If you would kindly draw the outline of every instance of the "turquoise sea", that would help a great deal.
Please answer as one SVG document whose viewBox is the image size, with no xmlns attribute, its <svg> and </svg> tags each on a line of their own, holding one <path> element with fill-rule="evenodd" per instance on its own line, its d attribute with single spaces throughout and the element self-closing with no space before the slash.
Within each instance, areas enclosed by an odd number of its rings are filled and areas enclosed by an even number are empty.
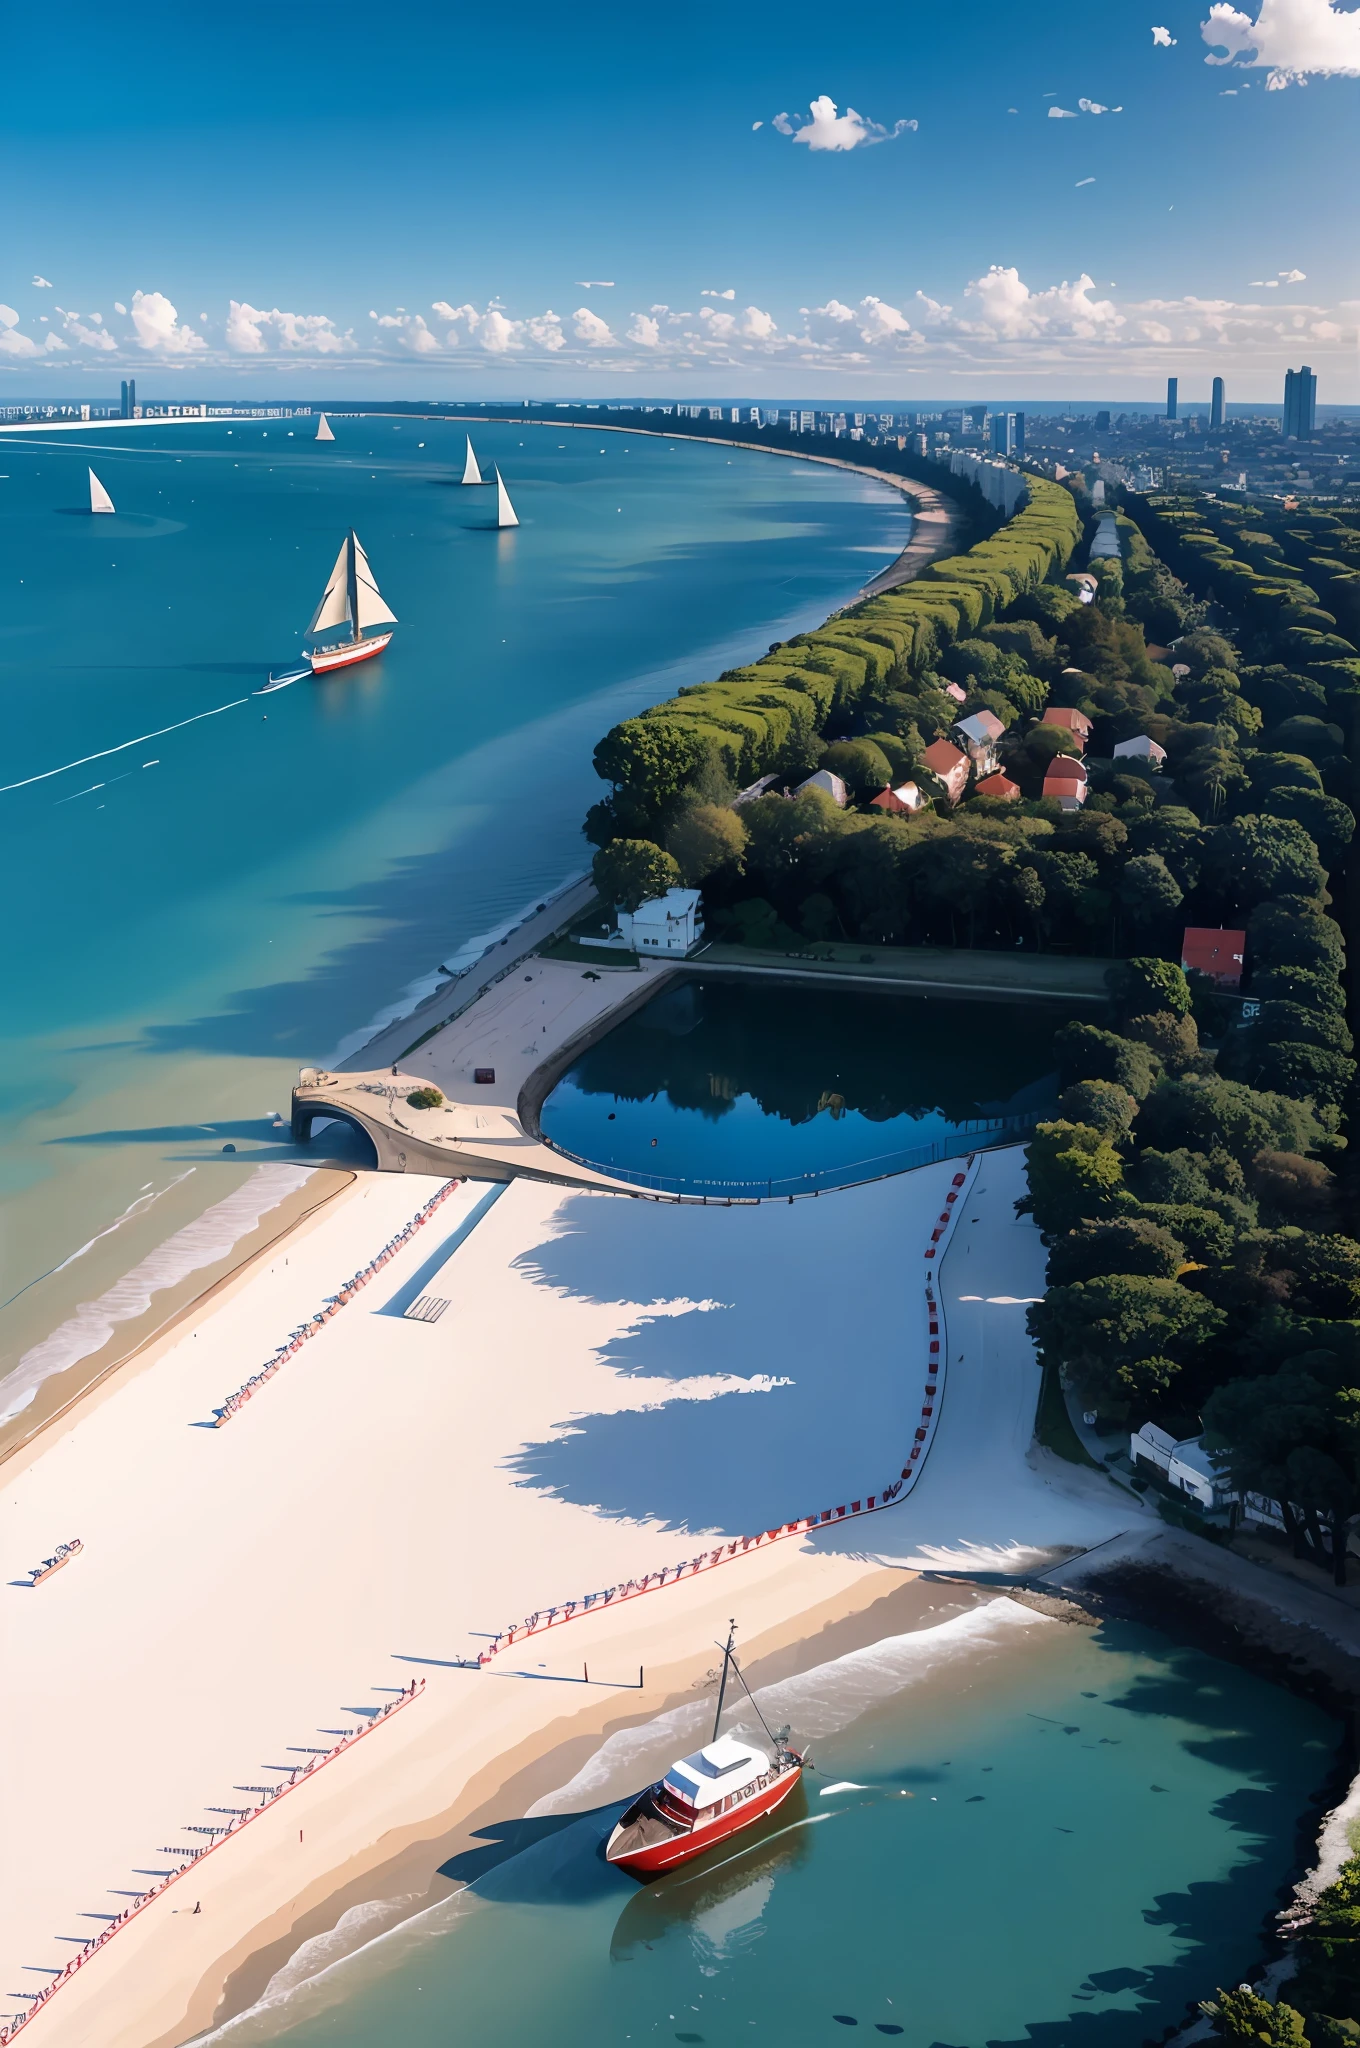
<svg viewBox="0 0 1360 2048">
<path fill-rule="evenodd" d="M 328 446 L 307 419 L 0 435 L 0 843 L 8 879 L 0 1013 L 0 1383 L 0 1415 L 29 1396 L 34 1379 L 84 1355 L 185 1261 L 156 1267 L 157 1247 L 236 1190 L 236 1205 L 212 1227 L 223 1252 L 261 1205 L 253 1165 L 294 1157 L 272 1124 L 301 1062 L 331 1059 L 377 1018 L 431 986 L 589 861 L 578 825 L 601 788 L 589 764 L 594 741 L 618 718 L 824 617 L 906 544 L 911 518 L 897 492 L 846 471 L 718 447 L 556 427 L 474 426 L 479 455 L 502 468 L 523 524 L 505 535 L 490 529 L 494 492 L 461 488 L 465 430 L 443 421 L 339 418 Z M 388 655 L 351 673 L 258 697 L 271 669 L 289 666 L 348 526 L 355 526 L 401 627 Z M 110 490 L 116 515 L 90 516 L 87 468 Z"/>
<path fill-rule="evenodd" d="M 473 1886 L 374 1940 L 359 1908 L 338 1936 L 321 1937 L 285 1968 L 257 2008 L 211 2037 L 225 2046 L 277 2040 L 288 2048 L 525 2048 L 623 2048 L 628 2042 L 825 2048 L 847 2035 L 900 2037 L 907 2048 L 1134 2048 L 1186 2017 L 1186 2007 L 1254 1966 L 1264 1923 L 1293 1864 L 1299 1814 L 1333 1765 L 1340 1728 L 1318 1710 L 1244 1672 L 1133 1624 L 1066 1627 L 1000 1601 L 921 1635 L 895 1637 L 759 1694 L 765 1710 L 811 1738 L 817 1769 L 757 1838 L 647 1887 L 608 1867 L 599 1855 L 631 1772 L 643 1781 L 698 1729 L 617 1736 L 565 1795 L 583 1814 L 551 1809 L 482 1829 L 483 1846 L 453 1858 L 444 1874 Z M 340 1940 L 369 1945 L 319 1975 Z M 609 1776 L 609 1803 L 591 1799 L 591 1782 Z"/>
</svg>

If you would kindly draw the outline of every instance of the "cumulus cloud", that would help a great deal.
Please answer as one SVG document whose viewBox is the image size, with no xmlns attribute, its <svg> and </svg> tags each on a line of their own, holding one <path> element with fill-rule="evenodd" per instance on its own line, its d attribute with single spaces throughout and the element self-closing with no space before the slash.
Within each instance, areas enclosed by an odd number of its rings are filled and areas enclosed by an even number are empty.
<svg viewBox="0 0 1360 2048">
<path fill-rule="evenodd" d="M 524 324 L 524 330 L 533 343 L 551 353 L 555 353 L 567 345 L 560 317 L 551 308 L 541 315 L 530 318 Z"/>
<path fill-rule="evenodd" d="M 705 288 L 701 291 L 700 296 L 719 300 L 731 301 L 735 299 L 735 290 L 730 288 L 726 290 L 721 290 Z"/>
<path fill-rule="evenodd" d="M 1120 114 L 1124 111 L 1122 105 L 1111 107 L 1082 96 L 1078 101 L 1079 108 L 1085 113 L 1098 116 L 1108 113 Z"/>
<path fill-rule="evenodd" d="M 98 351 L 107 352 L 115 350 L 117 346 L 115 339 L 103 326 L 102 317 L 96 313 L 89 315 L 89 324 L 84 323 L 78 313 L 70 311 L 64 313 L 65 331 L 73 336 L 80 345 Z"/>
<path fill-rule="evenodd" d="M 815 151 L 843 152 L 893 139 L 906 132 L 915 132 L 919 126 L 916 120 L 900 120 L 890 129 L 863 116 L 850 107 L 842 116 L 829 96 L 821 95 L 810 103 L 810 119 L 800 123 L 787 113 L 776 115 L 773 124 L 778 131 Z"/>
<path fill-rule="evenodd" d="M 853 310 L 833 297 L 823 306 L 813 309 L 813 316 L 829 320 L 839 324 L 851 323 L 854 318 Z"/>
<path fill-rule="evenodd" d="M 1165 26 L 1152 26 L 1151 31 L 1154 45 L 1158 47 L 1174 47 L 1177 41 Z"/>
<path fill-rule="evenodd" d="M 523 348 L 522 324 L 507 317 L 499 306 L 490 305 L 482 317 L 479 330 L 481 346 L 490 353 L 497 354 Z"/>
<path fill-rule="evenodd" d="M 1256 20 L 1224 0 L 1216 0 L 1200 30 L 1209 50 L 1204 62 L 1217 65 L 1235 63 L 1268 69 L 1267 90 L 1280 90 L 1293 83 L 1305 84 L 1310 76 L 1360 77 L 1360 11 L 1340 9 L 1335 0 L 1260 0 Z"/>
<path fill-rule="evenodd" d="M 633 345 L 653 349 L 659 347 L 661 338 L 659 322 L 652 316 L 639 313 L 634 313 L 624 338 Z"/>
<path fill-rule="evenodd" d="M 581 307 L 574 314 L 575 325 L 574 332 L 577 339 L 593 349 L 616 346 L 616 339 L 607 323 L 588 308 Z"/>
<path fill-rule="evenodd" d="M 170 356 L 185 355 L 206 349 L 206 341 L 193 330 L 180 324 L 175 305 L 161 292 L 144 293 L 139 290 L 133 294 L 131 314 L 140 347 L 144 350 Z"/>
<path fill-rule="evenodd" d="M 355 347 L 352 332 L 339 333 L 330 317 L 318 314 L 305 315 L 278 309 L 265 310 L 231 299 L 225 333 L 226 345 L 233 353 L 258 355 L 268 353 L 268 336 L 274 337 L 281 348 L 290 352 L 323 355 L 339 354 Z M 402 324 L 386 315 L 385 324 L 398 325 Z M 202 346 L 201 337 L 192 337 Z"/>
<path fill-rule="evenodd" d="M 115 310 L 119 315 L 126 316 L 127 312 L 127 308 L 123 303 L 115 301 Z"/>
<path fill-rule="evenodd" d="M 776 323 L 772 315 L 754 306 L 748 306 L 740 315 L 717 311 L 711 307 L 701 308 L 699 318 L 705 325 L 703 329 L 708 339 L 726 341 L 770 341 L 777 333 Z"/>
<path fill-rule="evenodd" d="M 1094 280 L 1084 272 L 1077 278 L 1036 292 L 1023 282 L 1014 266 L 993 265 L 985 275 L 968 283 L 965 296 L 976 302 L 977 316 L 961 323 L 964 331 L 988 334 L 1004 339 L 1036 338 L 1056 335 L 1087 339 L 1111 339 L 1124 324 L 1124 317 L 1110 300 L 1093 300 Z"/>
<path fill-rule="evenodd" d="M 868 344 L 911 332 L 910 323 L 901 311 L 874 296 L 866 296 L 860 303 L 858 311 L 860 334 Z"/>
<path fill-rule="evenodd" d="M 1296 269 L 1282 270 L 1278 273 L 1280 279 L 1283 283 L 1290 284 L 1306 281 L 1306 274 L 1297 268 Z"/>
</svg>

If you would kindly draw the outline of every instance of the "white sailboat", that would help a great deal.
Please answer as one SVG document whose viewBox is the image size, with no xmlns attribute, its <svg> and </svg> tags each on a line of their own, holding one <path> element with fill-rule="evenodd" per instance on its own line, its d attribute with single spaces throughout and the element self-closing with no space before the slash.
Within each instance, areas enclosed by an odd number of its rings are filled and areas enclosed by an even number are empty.
<svg viewBox="0 0 1360 2048">
<path fill-rule="evenodd" d="M 107 491 L 96 475 L 92 468 L 88 470 L 90 495 L 90 510 L 92 514 L 113 514 L 116 509 L 112 500 Z"/>
<path fill-rule="evenodd" d="M 320 415 L 315 440 L 319 442 L 331 442 L 336 439 L 329 423 L 325 412 Z"/>
<path fill-rule="evenodd" d="M 351 628 L 349 639 L 313 649 L 307 657 L 314 675 L 357 663 L 381 652 L 393 638 L 391 631 L 364 636 L 366 627 L 396 626 L 397 619 L 380 594 L 367 557 L 352 528 L 342 545 L 321 600 L 307 631 L 310 637 L 345 624 Z"/>
<path fill-rule="evenodd" d="M 484 481 L 469 437 L 465 437 L 466 441 L 466 454 L 464 471 L 461 479 L 462 485 L 481 485 Z"/>
<path fill-rule="evenodd" d="M 497 493 L 497 527 L 501 529 L 517 527 L 520 522 L 512 504 L 507 490 L 498 467 L 494 471 Z"/>
</svg>

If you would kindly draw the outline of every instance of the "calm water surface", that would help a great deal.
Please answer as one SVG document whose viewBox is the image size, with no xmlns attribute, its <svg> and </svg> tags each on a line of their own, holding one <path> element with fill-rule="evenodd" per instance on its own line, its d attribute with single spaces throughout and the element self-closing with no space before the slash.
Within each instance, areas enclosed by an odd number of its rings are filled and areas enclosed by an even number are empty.
<svg viewBox="0 0 1360 2048">
<path fill-rule="evenodd" d="M 794 1193 L 872 1176 L 1017 1136 L 1014 1119 L 1051 1109 L 1058 1093 L 1051 1038 L 1067 1014 L 1057 1006 L 996 1004 L 702 977 L 701 969 L 624 1020 L 569 1069 L 542 1107 L 542 1130 L 562 1150 L 621 1174 L 699 1191 Z"/>
<path fill-rule="evenodd" d="M 334 446 L 316 446 L 303 420 L 0 436 L 0 784 L 0 840 L 6 865 L 5 974 L 0 981 L 0 1301 L 27 1288 L 0 1316 L 0 1377 L 36 1338 L 240 1182 L 250 1163 L 286 1156 L 270 1123 L 302 1061 L 330 1058 L 405 991 L 419 990 L 589 861 L 579 820 L 601 789 L 589 766 L 594 741 L 619 717 L 821 618 L 905 544 L 911 522 L 898 493 L 836 469 L 662 439 L 501 425 L 473 428 L 480 455 L 503 468 L 523 523 L 508 535 L 491 531 L 492 493 L 460 488 L 464 429 L 434 422 L 339 419 Z M 362 669 L 259 698 L 270 667 L 289 664 L 349 525 L 355 525 L 401 626 L 390 653 Z M 116 516 L 89 516 L 87 466 L 112 492 Z"/>
<path fill-rule="evenodd" d="M 1219 1984 L 1237 1983 L 1259 1953 L 1259 1931 L 1293 1865 L 1297 1821 L 1334 1760 L 1340 1729 L 1318 1710 L 1255 1678 L 1136 1626 L 975 1628 L 971 1617 L 951 1658 L 905 1638 L 777 1690 L 787 1719 L 828 1728 L 850 1665 L 879 1655 L 891 1694 L 814 1743 L 819 1771 L 757 1844 L 645 1889 L 603 1864 L 598 1849 L 621 1806 L 527 1823 L 513 1846 L 457 1860 L 448 1873 L 477 1883 L 278 2005 L 225 2030 L 225 2039 L 282 2039 L 289 2048 L 553 2044 L 573 2048 L 632 2042 L 830 2044 L 855 2025 L 863 2036 L 900 2035 L 909 2048 L 1138 2048 Z M 822 1798 L 820 1789 L 843 1779 L 862 1789 Z"/>
</svg>

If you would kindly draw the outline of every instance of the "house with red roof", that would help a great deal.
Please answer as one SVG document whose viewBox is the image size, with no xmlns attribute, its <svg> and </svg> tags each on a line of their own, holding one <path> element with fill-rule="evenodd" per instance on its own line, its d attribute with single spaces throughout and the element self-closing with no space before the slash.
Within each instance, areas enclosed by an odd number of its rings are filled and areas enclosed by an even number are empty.
<svg viewBox="0 0 1360 2048">
<path fill-rule="evenodd" d="M 1244 930 L 1221 928 L 1190 928 L 1184 929 L 1181 964 L 1185 972 L 1196 971 L 1209 977 L 1220 987 L 1234 991 L 1239 988 L 1243 977 L 1246 934 Z"/>
<path fill-rule="evenodd" d="M 969 778 L 970 766 L 967 756 L 947 741 L 940 740 L 925 750 L 921 757 L 922 765 L 943 785 L 951 804 L 957 804 L 965 792 Z"/>
</svg>

